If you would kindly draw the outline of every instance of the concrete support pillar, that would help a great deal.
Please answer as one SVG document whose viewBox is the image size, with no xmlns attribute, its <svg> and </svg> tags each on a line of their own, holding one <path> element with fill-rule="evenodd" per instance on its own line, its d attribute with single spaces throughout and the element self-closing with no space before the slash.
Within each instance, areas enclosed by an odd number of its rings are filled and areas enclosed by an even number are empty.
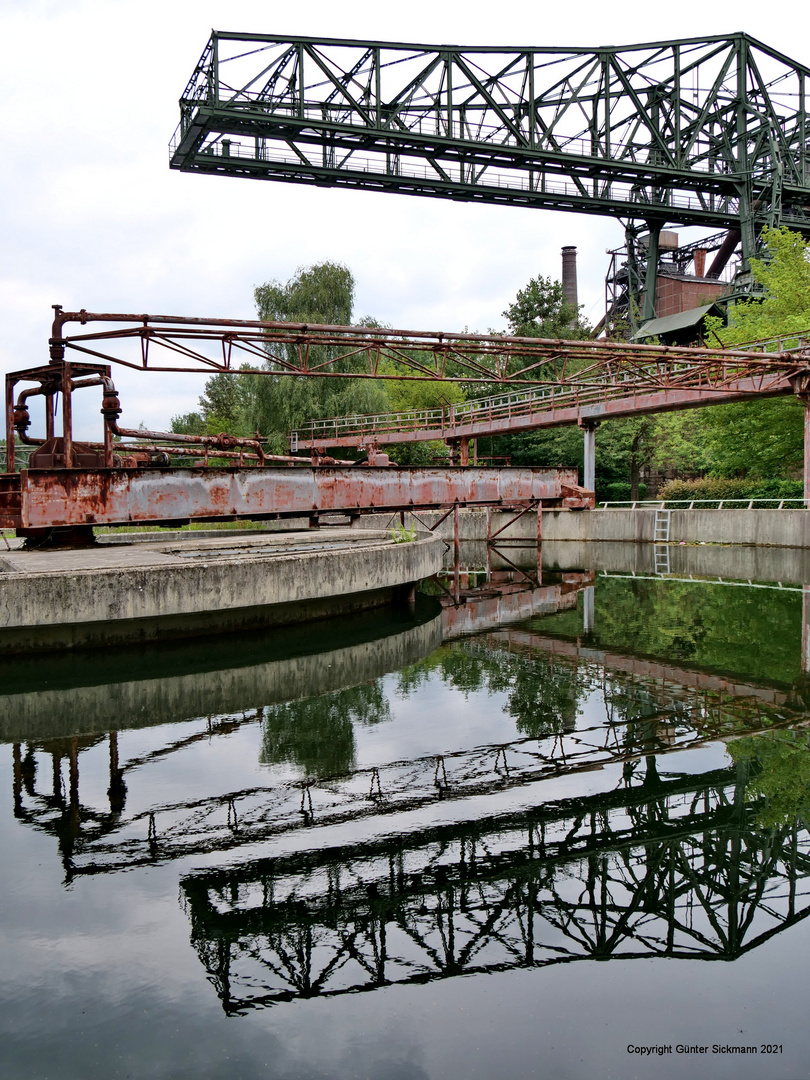
<svg viewBox="0 0 810 1080">
<path fill-rule="evenodd" d="M 538 588 L 542 583 L 542 537 L 543 507 L 542 502 L 537 502 L 537 533 L 536 538 L 537 544 L 536 548 L 537 560 L 537 582 Z"/>
<path fill-rule="evenodd" d="M 453 509 L 453 547 L 454 569 L 454 601 L 457 606 L 460 602 L 460 517 L 459 506 L 456 502 Z"/>
<path fill-rule="evenodd" d="M 803 492 L 805 509 L 810 509 L 810 370 L 804 370 L 791 377 L 790 381 L 795 394 L 804 405 L 804 447 Z"/>
<path fill-rule="evenodd" d="M 595 488 L 595 432 L 597 423 L 582 421 L 581 425 L 584 437 L 584 452 L 583 485 L 586 489 L 593 491 Z"/>
</svg>

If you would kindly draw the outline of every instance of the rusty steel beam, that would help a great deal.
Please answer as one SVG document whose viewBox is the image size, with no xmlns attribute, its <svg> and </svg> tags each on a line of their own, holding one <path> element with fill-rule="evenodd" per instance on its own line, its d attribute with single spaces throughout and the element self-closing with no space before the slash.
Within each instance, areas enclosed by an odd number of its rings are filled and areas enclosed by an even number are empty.
<svg viewBox="0 0 810 1080">
<path fill-rule="evenodd" d="M 33 529 L 191 521 L 195 520 L 316 516 L 323 513 L 434 509 L 449 506 L 510 506 L 526 502 L 581 508 L 593 505 L 593 494 L 577 486 L 576 469 L 468 467 L 464 468 L 302 467 L 167 469 L 30 470 L 0 476 L 0 528 Z"/>
<path fill-rule="evenodd" d="M 623 389 L 688 387 L 722 390 L 729 380 L 782 373 L 786 378 L 810 366 L 810 347 L 801 334 L 757 348 L 691 348 L 595 340 L 571 341 L 496 335 L 458 334 L 365 327 L 117 313 L 67 312 L 56 306 L 50 342 L 51 361 L 62 361 L 69 350 L 135 369 L 167 372 L 240 373 L 242 363 L 261 361 L 248 375 L 435 380 L 451 379 L 462 384 L 487 382 L 514 385 L 579 387 L 586 390 L 615 385 Z M 79 324 L 80 330 L 68 333 L 69 324 Z"/>
<path fill-rule="evenodd" d="M 522 584 L 508 584 L 499 586 L 491 582 L 474 589 L 463 589 L 459 604 L 449 595 L 441 595 L 443 636 L 445 641 L 472 633 L 481 633 L 495 626 L 524 621 L 538 615 L 545 615 L 576 608 L 578 591 L 594 583 L 594 573 L 591 571 L 569 576 L 561 583 L 532 588 Z"/>
</svg>

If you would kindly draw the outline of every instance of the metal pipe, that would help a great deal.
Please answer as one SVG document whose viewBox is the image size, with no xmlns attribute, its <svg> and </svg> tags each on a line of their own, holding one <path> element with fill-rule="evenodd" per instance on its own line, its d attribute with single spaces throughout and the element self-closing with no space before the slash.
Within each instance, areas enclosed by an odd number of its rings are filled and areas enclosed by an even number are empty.
<svg viewBox="0 0 810 1080">
<path fill-rule="evenodd" d="M 741 231 L 737 229 L 730 229 L 713 260 L 706 275 L 706 279 L 719 279 L 720 275 L 732 256 L 741 240 Z"/>
</svg>

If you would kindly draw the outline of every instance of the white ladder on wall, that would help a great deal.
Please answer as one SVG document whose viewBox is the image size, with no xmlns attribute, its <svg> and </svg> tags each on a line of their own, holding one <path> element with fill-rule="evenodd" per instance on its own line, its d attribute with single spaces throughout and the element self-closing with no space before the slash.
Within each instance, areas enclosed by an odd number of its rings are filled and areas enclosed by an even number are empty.
<svg viewBox="0 0 810 1080">
<path fill-rule="evenodd" d="M 670 550 L 668 545 L 660 544 L 654 545 L 654 566 L 656 575 L 668 575 L 670 572 Z"/>
<path fill-rule="evenodd" d="M 670 574 L 670 552 L 669 548 L 671 515 L 671 510 L 659 508 L 656 512 L 654 528 L 654 556 L 655 574 L 660 575 Z"/>
<path fill-rule="evenodd" d="M 670 530 L 671 510 L 658 508 L 656 512 L 654 527 L 654 543 L 668 543 L 670 539 Z"/>
</svg>

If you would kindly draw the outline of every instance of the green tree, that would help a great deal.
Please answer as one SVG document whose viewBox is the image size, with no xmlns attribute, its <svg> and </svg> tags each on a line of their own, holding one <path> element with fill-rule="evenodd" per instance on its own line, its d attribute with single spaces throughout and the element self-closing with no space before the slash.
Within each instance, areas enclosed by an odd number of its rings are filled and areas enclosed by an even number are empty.
<svg viewBox="0 0 810 1080">
<path fill-rule="evenodd" d="M 690 460 L 695 464 L 690 471 L 708 472 L 711 476 L 784 477 L 801 469 L 803 460 L 803 408 L 795 398 L 776 398 L 713 407 L 676 414 L 658 424 L 665 437 L 657 439 L 655 457 L 660 466 L 672 462 L 676 468 Z M 810 330 L 810 245 L 798 234 L 783 227 L 764 231 L 762 256 L 751 261 L 751 273 L 764 292 L 761 297 L 734 304 L 729 310 L 728 326 L 723 326 L 720 319 L 708 320 L 708 332 L 727 347 Z"/>
<path fill-rule="evenodd" d="M 259 429 L 275 452 L 285 452 L 287 432 L 313 418 L 381 412 L 387 411 L 387 399 L 382 383 L 367 379 L 346 379 L 285 376 L 278 374 L 255 379 L 246 413 L 251 430 Z M 351 271 L 341 264 L 327 261 L 310 267 L 300 268 L 286 284 L 272 281 L 256 288 L 254 295 L 259 318 L 266 321 L 314 324 L 348 325 L 352 324 L 355 284 Z M 332 362 L 333 369 L 345 374 L 361 370 L 362 359 L 352 358 L 340 360 L 338 348 L 318 346 L 310 352 L 311 365 Z M 281 346 L 284 355 L 269 354 L 266 366 L 270 371 L 280 371 L 280 360 L 297 361 L 294 346 Z"/>
<path fill-rule="evenodd" d="M 516 300 L 503 311 L 511 333 L 521 336 L 581 340 L 591 337 L 591 327 L 579 317 L 577 309 L 565 300 L 561 282 L 538 276 L 517 293 Z M 596 479 L 598 496 L 607 497 L 609 485 L 619 482 L 628 483 L 631 498 L 638 498 L 641 466 L 649 459 L 654 439 L 654 420 L 643 418 L 607 422 L 600 427 L 596 440 Z M 491 441 L 491 454 L 508 457 L 514 465 L 563 466 L 583 468 L 583 437 L 579 429 L 568 427 L 504 436 Z"/>
<path fill-rule="evenodd" d="M 184 414 L 175 415 L 171 420 L 170 430 L 175 433 L 182 434 L 203 435 L 207 433 L 207 428 L 205 420 L 201 413 L 196 411 L 192 411 Z"/>
<path fill-rule="evenodd" d="M 588 338 L 592 328 L 580 318 L 580 308 L 566 301 L 561 283 L 540 275 L 529 281 L 525 288 L 518 291 L 515 301 L 503 312 L 512 335 L 519 336 L 576 340 Z"/>
</svg>

